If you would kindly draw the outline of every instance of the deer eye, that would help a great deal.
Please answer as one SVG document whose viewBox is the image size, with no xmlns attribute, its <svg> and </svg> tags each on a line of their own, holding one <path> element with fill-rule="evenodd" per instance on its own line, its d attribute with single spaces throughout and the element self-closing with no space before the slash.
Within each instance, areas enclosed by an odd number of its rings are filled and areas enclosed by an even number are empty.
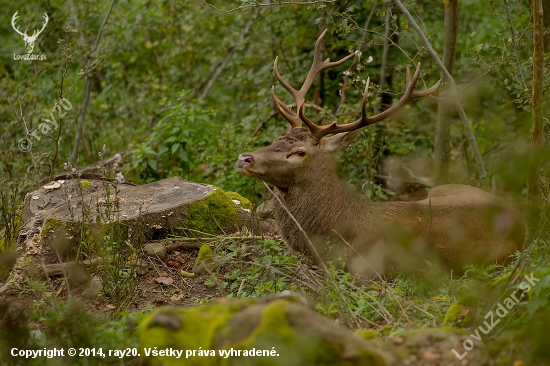
<svg viewBox="0 0 550 366">
<path fill-rule="evenodd" d="M 306 154 L 306 152 L 301 150 L 298 150 L 295 154 L 301 157 L 305 156 Z"/>
</svg>

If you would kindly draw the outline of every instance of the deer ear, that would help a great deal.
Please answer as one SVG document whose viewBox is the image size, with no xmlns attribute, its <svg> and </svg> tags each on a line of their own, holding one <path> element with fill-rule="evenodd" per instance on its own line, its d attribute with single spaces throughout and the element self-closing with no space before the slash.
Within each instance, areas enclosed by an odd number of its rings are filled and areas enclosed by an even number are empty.
<svg viewBox="0 0 550 366">
<path fill-rule="evenodd" d="M 323 144 L 323 150 L 326 152 L 338 152 L 343 151 L 351 144 L 354 139 L 361 131 L 360 129 L 354 131 L 341 133 L 336 134 L 332 136 L 323 138 L 324 143 Z"/>
</svg>

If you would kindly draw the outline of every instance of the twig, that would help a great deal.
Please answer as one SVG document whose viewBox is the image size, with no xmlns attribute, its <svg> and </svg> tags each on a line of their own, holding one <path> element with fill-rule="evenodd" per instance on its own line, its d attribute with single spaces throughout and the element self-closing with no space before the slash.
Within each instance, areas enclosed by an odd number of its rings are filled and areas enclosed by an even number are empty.
<svg viewBox="0 0 550 366">
<path fill-rule="evenodd" d="M 379 87 L 382 92 L 384 90 L 385 80 L 385 73 L 387 66 L 387 58 L 389 50 L 390 29 L 391 17 L 391 7 L 389 4 L 386 9 L 385 19 L 384 40 L 381 63 L 380 72 L 380 78 Z M 376 105 L 375 108 L 374 113 L 377 114 L 379 109 L 378 107 L 383 108 L 383 106 Z"/>
<path fill-rule="evenodd" d="M 395 301 L 396 302 L 407 319 L 408 323 L 410 320 L 405 310 L 396 296 L 391 289 L 391 287 L 380 273 L 372 266 L 370 266 L 374 271 L 380 280 L 382 282 L 386 284 L 388 292 L 391 294 Z M 347 241 L 343 237 L 339 232 L 333 229 L 332 229 L 348 247 L 354 251 L 356 255 L 362 259 L 364 263 L 370 265 L 369 263 L 364 256 L 360 253 Z M 381 304 L 380 305 L 387 311 Z"/>
<path fill-rule="evenodd" d="M 269 3 L 256 3 L 252 4 L 242 5 L 238 7 L 227 10 L 220 9 L 204 0 L 202 4 L 197 4 L 187 11 L 179 15 L 175 18 L 168 22 L 172 22 L 195 9 L 200 6 L 208 6 L 214 9 L 219 12 L 224 13 L 229 13 L 234 12 L 240 10 L 245 10 L 249 8 L 260 7 L 278 6 L 289 5 L 306 5 L 323 4 L 334 3 L 338 0 L 323 0 L 311 1 L 297 2 L 289 1 L 285 2 Z"/>
<path fill-rule="evenodd" d="M 517 72 L 520 78 L 520 82 L 523 89 L 528 89 L 526 84 L 523 76 L 522 71 L 517 52 L 517 41 L 515 31 L 509 10 L 509 4 L 508 0 L 504 0 L 505 7 L 509 26 L 511 34 L 512 44 L 513 53 L 516 65 Z"/>
<path fill-rule="evenodd" d="M 81 169 L 77 169 L 78 173 L 75 174 L 80 174 L 85 172 L 88 171 L 96 169 L 103 166 L 107 165 L 112 162 L 119 159 L 119 158 L 123 158 L 132 155 L 132 151 L 127 151 L 117 154 L 110 158 L 87 166 Z M 116 156 L 120 154 L 120 157 Z"/>
<path fill-rule="evenodd" d="M 287 278 L 291 280 L 294 280 L 316 293 L 320 291 L 320 288 L 306 282 L 300 279 L 283 272 L 278 269 L 272 265 L 262 263 L 245 261 L 241 260 L 233 260 L 226 263 L 231 264 L 241 264 L 260 267 L 261 268 L 268 269 L 274 273 Z"/>
<path fill-rule="evenodd" d="M 480 178 L 483 179 L 487 177 L 487 173 L 484 167 L 483 161 L 474 135 L 471 128 L 470 122 L 459 100 L 458 96 L 456 83 L 446 68 L 415 20 L 407 9 L 403 4 L 401 0 L 393 0 L 407 18 L 410 24 L 418 34 L 427 50 L 443 73 L 450 86 L 450 96 L 455 105 L 466 132 L 467 137 L 473 152 Z"/>
<path fill-rule="evenodd" d="M 368 16 L 363 28 L 363 34 L 359 43 L 358 50 L 360 52 L 365 41 L 367 32 L 368 32 L 368 27 L 373 16 L 376 8 L 378 4 L 377 1 L 375 1 Z M 346 94 L 348 83 L 349 73 L 345 73 L 344 75 L 340 98 L 340 102 L 336 110 L 335 114 L 339 115 L 342 107 L 346 101 Z M 351 73 L 356 66 L 358 62 L 359 58 L 355 58 L 351 65 L 349 67 L 347 71 Z"/>
</svg>

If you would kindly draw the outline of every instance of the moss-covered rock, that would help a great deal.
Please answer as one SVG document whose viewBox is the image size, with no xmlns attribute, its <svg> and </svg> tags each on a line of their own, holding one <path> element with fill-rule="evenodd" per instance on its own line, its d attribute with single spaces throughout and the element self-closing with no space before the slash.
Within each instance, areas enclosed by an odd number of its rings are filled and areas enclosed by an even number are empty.
<svg viewBox="0 0 550 366">
<path fill-rule="evenodd" d="M 207 305 L 183 309 L 171 307 L 159 308 L 144 319 L 138 327 L 138 336 L 142 349 L 140 353 L 146 355 L 148 350 L 156 348 L 158 350 L 170 348 L 184 351 L 180 360 L 174 357 L 155 355 L 145 356 L 148 364 L 163 365 L 266 365 L 302 366 L 365 365 L 388 365 L 387 356 L 377 351 L 366 342 L 349 331 L 321 318 L 305 306 L 287 299 L 279 299 L 265 303 L 260 300 L 252 300 L 248 299 Z"/>
<path fill-rule="evenodd" d="M 210 246 L 205 244 L 200 247 L 199 252 L 192 270 L 195 273 L 200 274 L 210 272 L 216 267 L 219 263 L 214 256 L 214 253 Z"/>
<path fill-rule="evenodd" d="M 449 325 L 460 325 L 466 327 L 472 324 L 474 311 L 477 306 L 479 302 L 478 296 L 474 294 L 469 294 L 459 299 L 454 303 L 450 306 L 444 318 L 444 324 Z"/>
<path fill-rule="evenodd" d="M 453 349 L 461 354 L 464 352 L 463 344 L 465 340 L 469 339 L 469 333 L 459 328 L 447 327 L 439 328 L 427 328 L 407 330 L 398 336 L 382 339 L 373 339 L 370 342 L 384 349 L 398 359 L 392 364 L 397 365 L 431 366 L 450 365 L 469 365 L 486 364 L 481 362 L 473 362 L 480 359 L 478 351 L 483 347 L 478 345 L 464 356 L 464 361 L 459 360 L 452 351 Z"/>
<path fill-rule="evenodd" d="M 205 244 L 200 247 L 198 255 L 195 263 L 207 262 L 211 262 L 213 259 L 213 255 L 214 255 L 213 251 L 210 246 Z"/>
<path fill-rule="evenodd" d="M 251 210 L 253 209 L 253 205 L 250 201 L 239 194 L 235 192 L 231 191 L 227 191 L 226 194 L 237 206 L 242 208 Z"/>
</svg>

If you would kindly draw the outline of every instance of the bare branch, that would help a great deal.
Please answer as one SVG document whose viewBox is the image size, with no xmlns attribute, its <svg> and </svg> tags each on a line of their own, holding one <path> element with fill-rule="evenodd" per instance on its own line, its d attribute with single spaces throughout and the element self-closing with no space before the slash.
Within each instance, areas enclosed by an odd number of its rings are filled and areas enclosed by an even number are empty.
<svg viewBox="0 0 550 366">
<path fill-rule="evenodd" d="M 229 50 L 226 56 L 218 68 L 215 69 L 211 77 L 208 81 L 205 88 L 200 96 L 201 101 L 206 97 L 216 81 L 222 73 L 227 66 L 233 55 L 238 49 L 240 45 L 245 39 L 249 34 L 252 26 L 257 17 L 255 17 L 248 22 L 247 22 L 244 28 L 241 32 L 238 39 L 237 44 L 233 45 Z"/>
<path fill-rule="evenodd" d="M 502 0 L 504 1 L 507 17 L 508 22 L 511 34 L 512 44 L 512 48 L 515 61 L 516 65 L 516 69 L 519 76 L 521 85 L 523 89 L 527 89 L 527 86 L 525 82 L 518 56 L 517 51 L 517 41 L 515 31 L 512 20 L 510 14 L 509 8 L 509 4 L 508 0 Z"/>
<path fill-rule="evenodd" d="M 401 0 L 393 0 L 407 18 L 410 24 L 415 30 L 421 39 L 424 45 L 442 72 L 450 86 L 450 97 L 454 103 L 461 120 L 466 131 L 467 137 L 473 152 L 480 178 L 485 179 L 487 175 L 477 143 L 472 131 L 470 122 L 458 98 L 457 87 L 455 82 L 448 70 L 447 70 L 439 57 L 420 28 L 418 24 L 404 5 Z"/>
<path fill-rule="evenodd" d="M 344 73 L 343 84 L 340 95 L 340 102 L 336 110 L 335 114 L 339 115 L 342 108 L 346 101 L 346 93 L 348 85 L 348 79 L 351 73 L 356 67 L 358 63 L 359 58 L 355 59 L 348 69 L 348 73 Z M 366 36 L 370 22 L 375 12 L 376 8 L 378 4 L 377 1 L 375 1 L 368 16 L 363 28 L 364 31 L 358 46 L 358 51 L 362 52 L 361 51 L 362 47 L 365 42 Z"/>
<path fill-rule="evenodd" d="M 229 13 L 241 10 L 245 10 L 250 8 L 261 7 L 277 6 L 290 5 L 306 5 L 323 4 L 334 3 L 338 0 L 319 0 L 313 1 L 295 2 L 291 1 L 274 3 L 259 3 L 242 5 L 238 7 L 226 10 L 220 9 L 205 0 L 203 0 L 203 3 L 197 4 L 187 11 L 179 15 L 175 18 L 169 21 L 172 22 L 185 15 L 193 10 L 198 7 L 202 6 L 206 6 L 210 7 L 219 12 L 224 13 Z"/>
<path fill-rule="evenodd" d="M 72 152 L 71 156 L 71 160 L 74 164 L 78 151 L 78 149 L 83 130 L 84 119 L 86 114 L 90 98 L 91 84 L 92 81 L 90 76 L 88 75 L 86 80 L 85 89 L 85 95 L 80 114 L 79 118 Z M 114 4 L 117 0 L 112 0 L 111 4 L 105 17 L 103 21 L 97 36 L 92 50 L 92 54 L 96 53 L 99 43 L 101 37 L 105 26 L 112 11 Z"/>
</svg>

